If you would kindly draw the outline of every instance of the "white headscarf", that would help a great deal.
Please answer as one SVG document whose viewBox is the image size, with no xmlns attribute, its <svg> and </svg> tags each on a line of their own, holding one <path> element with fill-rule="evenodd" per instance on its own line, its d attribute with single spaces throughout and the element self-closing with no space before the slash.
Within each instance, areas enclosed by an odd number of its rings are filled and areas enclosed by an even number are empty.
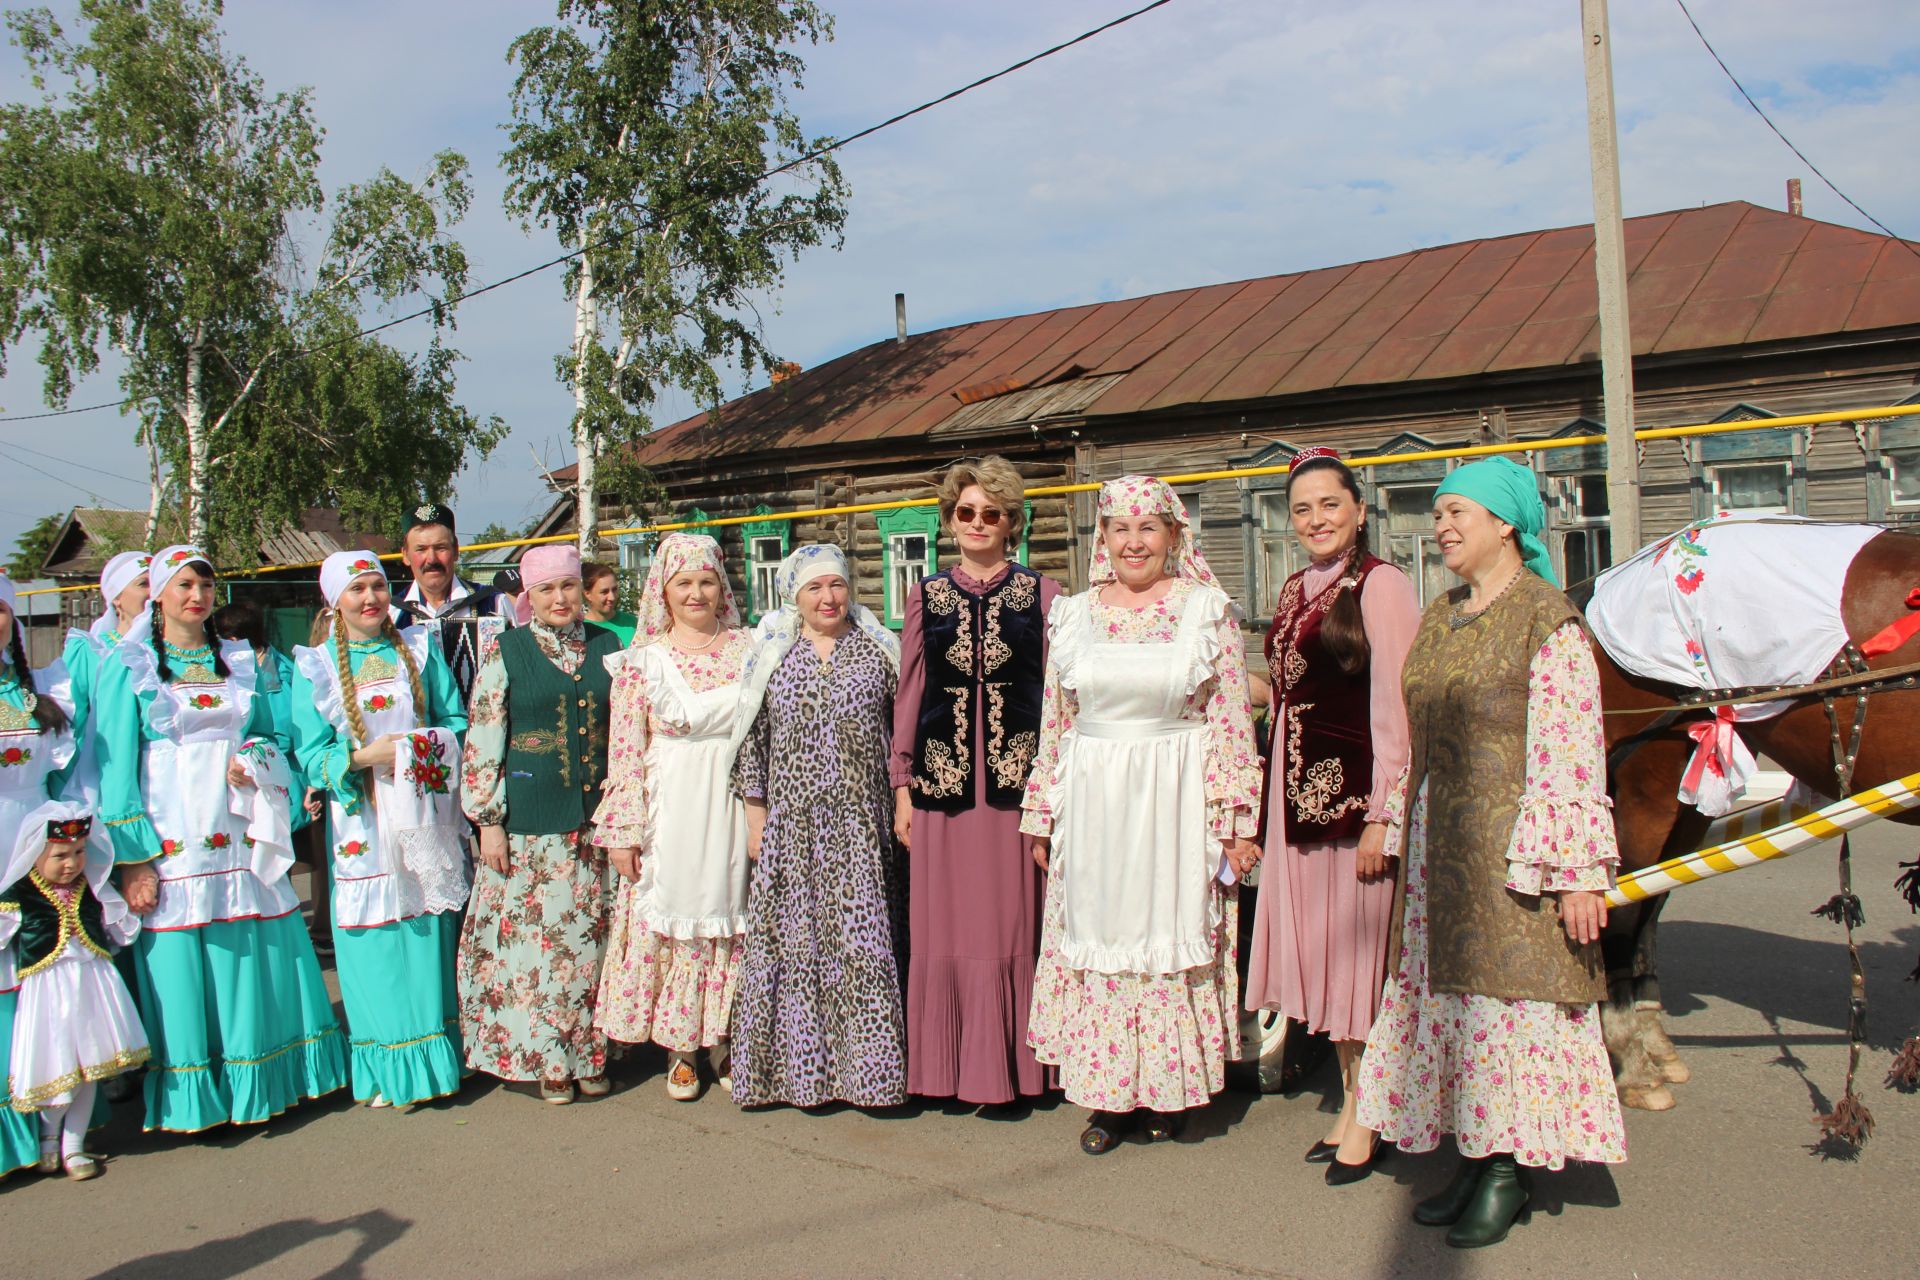
<svg viewBox="0 0 1920 1280">
<path fill-rule="evenodd" d="M 348 587 L 359 577 L 375 573 L 385 578 L 385 571 L 377 555 L 368 550 L 335 552 L 323 561 L 319 575 L 320 590 L 329 609 L 337 609 L 340 598 Z"/>
<path fill-rule="evenodd" d="M 776 574 L 776 590 L 782 605 L 762 618 L 755 630 L 755 646 L 747 660 L 742 676 L 740 708 L 733 727 L 732 748 L 736 753 L 755 722 L 773 674 L 800 636 L 801 624 L 795 601 L 799 590 L 810 581 L 823 576 L 839 576 L 851 586 L 852 578 L 845 552 L 834 544 L 808 544 L 795 549 L 782 563 Z M 873 613 L 849 594 L 849 621 L 878 646 L 896 675 L 899 667 L 899 640 Z"/>
<path fill-rule="evenodd" d="M 88 633 L 95 641 L 103 643 L 119 634 L 119 619 L 115 604 L 118 597 L 138 578 L 147 574 L 151 557 L 146 551 L 126 551 L 111 557 L 103 569 L 100 579 L 100 590 L 106 605 L 105 611 L 90 627 Z"/>
<path fill-rule="evenodd" d="M 200 565 L 211 576 L 214 572 L 212 562 L 205 552 L 190 544 L 176 544 L 162 549 L 154 554 L 147 568 L 150 599 L 157 599 L 174 576 L 189 564 Z M 148 644 L 152 637 L 152 613 L 150 608 L 137 617 L 124 634 L 123 643 L 141 646 Z M 209 643 L 220 643 L 208 628 Z"/>
</svg>

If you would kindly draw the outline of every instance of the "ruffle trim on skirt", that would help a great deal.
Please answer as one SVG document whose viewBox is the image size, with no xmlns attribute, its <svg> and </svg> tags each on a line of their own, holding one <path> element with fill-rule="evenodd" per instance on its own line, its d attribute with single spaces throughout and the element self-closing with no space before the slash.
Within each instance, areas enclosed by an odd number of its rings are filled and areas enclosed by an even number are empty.
<svg viewBox="0 0 1920 1280">
<path fill-rule="evenodd" d="M 352 1039 L 350 1047 L 352 1085 L 355 1101 L 364 1102 L 379 1094 L 395 1106 L 405 1106 L 453 1094 L 459 1090 L 464 1069 L 459 1044 L 460 1024 L 457 1016 L 448 1018 L 441 1029 L 402 1043 L 387 1044 L 371 1039 Z"/>
<path fill-rule="evenodd" d="M 1059 1067 L 1060 1083 L 1069 1101 L 1092 1109 L 1125 1112 L 1140 1108 L 1174 1111 L 1204 1106 L 1225 1087 L 1226 1062 L 1238 1055 L 1238 982 L 1235 962 L 1237 891 L 1215 885 L 1219 916 L 1212 962 L 1171 974 L 1097 973 L 1067 968 L 1061 952 L 1062 902 L 1058 878 L 1050 876 L 1028 1038 L 1039 1062 Z"/>
<path fill-rule="evenodd" d="M 226 1058 L 199 1063 L 153 1063 L 144 1081 L 147 1109 L 146 1128 L 194 1134 L 225 1123 L 262 1124 L 307 1099 L 319 1098 L 347 1084 L 346 1040 L 336 1025 L 278 1047 L 261 1056 L 246 1059 Z"/>
<path fill-rule="evenodd" d="M 615 923 L 606 952 L 596 1006 L 595 1025 L 610 1039 L 629 1044 L 654 1043 L 672 1051 L 689 1053 L 728 1040 L 744 945 L 744 936 L 679 938 L 652 932 L 638 905 L 639 893 L 628 890 L 615 907 Z"/>
</svg>

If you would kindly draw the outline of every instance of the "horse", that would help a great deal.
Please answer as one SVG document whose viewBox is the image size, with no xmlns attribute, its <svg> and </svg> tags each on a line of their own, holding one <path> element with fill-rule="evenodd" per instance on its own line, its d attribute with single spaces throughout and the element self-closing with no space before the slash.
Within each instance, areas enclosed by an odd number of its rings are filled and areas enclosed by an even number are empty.
<svg viewBox="0 0 1920 1280">
<path fill-rule="evenodd" d="M 1705 704 L 1647 732 L 1690 691 L 1644 679 L 1622 670 L 1595 640 L 1610 767 L 1609 783 L 1623 873 L 1701 848 L 1711 821 L 1678 798 L 1679 783 L 1696 745 L 1686 729 L 1713 714 Z M 1736 730 L 1756 756 L 1765 755 L 1818 795 L 1860 791 L 1920 770 L 1920 688 L 1902 681 L 1865 693 L 1866 710 L 1853 743 L 1860 694 L 1836 689 L 1829 704 L 1821 694 L 1800 694 L 1783 715 L 1739 724 Z M 1691 1073 L 1662 1025 L 1656 958 L 1657 921 L 1666 898 L 1662 895 L 1611 912 L 1603 942 L 1609 998 L 1601 1010 L 1623 1104 L 1660 1111 L 1676 1105 L 1670 1086 L 1688 1081 Z M 1889 625 L 1914 613 L 1909 594 L 1920 588 L 1920 535 L 1887 529 L 1865 543 L 1846 571 L 1841 612 L 1852 651 Z M 1878 670 L 1920 662 L 1920 634 L 1912 634 L 1897 648 L 1868 660 Z M 1851 778 L 1836 777 L 1836 747 L 1842 760 L 1852 747 Z M 1569 593 L 1584 610 L 1591 600 L 1591 583 Z M 1920 809 L 1890 819 L 1909 826 L 1920 825 Z M 1839 899 L 1826 910 L 1845 911 Z"/>
</svg>

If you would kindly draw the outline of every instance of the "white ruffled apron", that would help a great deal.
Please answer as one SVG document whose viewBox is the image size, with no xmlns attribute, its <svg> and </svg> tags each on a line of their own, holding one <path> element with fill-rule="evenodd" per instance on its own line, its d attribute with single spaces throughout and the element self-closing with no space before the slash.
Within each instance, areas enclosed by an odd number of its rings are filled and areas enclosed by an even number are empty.
<svg viewBox="0 0 1920 1280">
<path fill-rule="evenodd" d="M 1206 721 L 1181 719 L 1206 593 L 1190 593 L 1172 643 L 1106 643 L 1095 638 L 1088 599 L 1079 598 L 1073 624 L 1081 628 L 1073 676 L 1078 702 L 1074 723 L 1063 736 L 1053 784 L 1052 874 L 1062 878 L 1063 928 L 1062 949 L 1068 968 L 1093 972 L 1167 974 L 1212 963 L 1220 910 L 1210 887 L 1222 848 L 1207 826 L 1205 786 Z"/>
<path fill-rule="evenodd" d="M 731 733 L 739 705 L 740 685 L 732 683 L 696 694 L 662 643 L 635 652 L 653 714 L 669 732 L 650 734 L 644 763 L 649 836 L 638 884 L 638 905 L 649 932 L 680 939 L 734 937 L 746 932 L 749 865 L 744 804 L 731 789 Z"/>
<path fill-rule="evenodd" d="M 394 768 L 368 770 L 359 811 L 349 814 L 335 796 L 327 797 L 332 870 L 336 886 L 333 901 L 334 921 L 344 928 L 372 927 L 464 905 L 471 883 L 471 869 L 462 850 L 457 826 L 438 833 L 429 829 L 392 833 L 388 814 L 401 811 Z M 421 726 L 404 668 L 391 677 L 355 681 L 355 691 L 368 742 L 388 733 L 410 735 Z M 354 743 L 343 705 L 337 665 L 323 647 L 296 651 L 296 659 L 311 682 L 330 695 L 320 709 L 345 742 Z M 424 668 L 429 635 L 423 628 L 409 628 L 402 635 L 419 668 Z M 396 754 L 409 750 L 405 737 L 395 742 Z M 419 846 L 410 865 L 408 846 Z M 459 761 L 450 762 L 456 780 Z"/>
<path fill-rule="evenodd" d="M 245 738 L 254 695 L 254 659 L 244 644 L 223 645 L 229 678 L 210 684 L 157 683 L 147 710 L 147 723 L 165 736 L 143 742 L 142 790 L 147 814 L 162 843 L 161 856 L 152 863 L 160 879 L 158 907 L 143 922 L 150 931 L 187 929 L 226 920 L 279 917 L 297 909 L 298 900 L 286 875 L 264 882 L 253 873 L 246 821 L 230 810 L 227 767 Z"/>
</svg>

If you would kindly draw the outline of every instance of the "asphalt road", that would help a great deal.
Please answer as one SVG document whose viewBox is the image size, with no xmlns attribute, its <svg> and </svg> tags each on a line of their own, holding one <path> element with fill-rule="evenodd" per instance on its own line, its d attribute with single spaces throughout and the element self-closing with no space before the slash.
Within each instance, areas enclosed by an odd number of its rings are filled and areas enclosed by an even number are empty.
<svg viewBox="0 0 1920 1280">
<path fill-rule="evenodd" d="M 1845 962 L 1838 927 L 1808 914 L 1834 890 L 1830 848 L 1681 890 L 1665 917 L 1665 981 L 1672 1032 L 1695 1072 L 1672 1113 L 1629 1113 L 1629 1164 L 1538 1176 L 1533 1220 L 1496 1249 L 1462 1255 L 1407 1217 L 1411 1203 L 1446 1179 L 1450 1156 L 1396 1157 L 1366 1182 L 1331 1190 L 1299 1156 L 1327 1124 L 1318 1086 L 1291 1098 L 1226 1093 L 1180 1142 L 1085 1157 L 1075 1147 L 1083 1113 L 1061 1103 L 1008 1122 L 932 1105 L 876 1116 L 852 1111 L 743 1113 L 717 1093 L 687 1105 L 666 1099 L 653 1056 L 624 1063 L 611 1098 L 556 1109 L 520 1092 L 474 1083 L 456 1099 L 406 1114 L 313 1103 L 262 1128 L 194 1141 L 141 1133 L 127 1112 L 97 1142 L 115 1156 L 102 1179 L 83 1185 L 21 1173 L 0 1184 L 0 1275 L 44 1277 L 575 1276 L 1205 1276 L 1893 1276 L 1914 1274 L 1913 1189 L 1920 1184 L 1920 1100 L 1881 1086 L 1892 1050 L 1920 1025 L 1920 989 L 1904 980 L 1920 952 L 1920 925 L 1892 891 L 1897 862 L 1920 846 L 1913 833 L 1878 823 L 1855 842 L 1874 1046 L 1862 1069 L 1862 1090 L 1879 1128 L 1858 1161 L 1821 1160 L 1811 1116 L 1837 1092 L 1844 1067 Z"/>
</svg>

